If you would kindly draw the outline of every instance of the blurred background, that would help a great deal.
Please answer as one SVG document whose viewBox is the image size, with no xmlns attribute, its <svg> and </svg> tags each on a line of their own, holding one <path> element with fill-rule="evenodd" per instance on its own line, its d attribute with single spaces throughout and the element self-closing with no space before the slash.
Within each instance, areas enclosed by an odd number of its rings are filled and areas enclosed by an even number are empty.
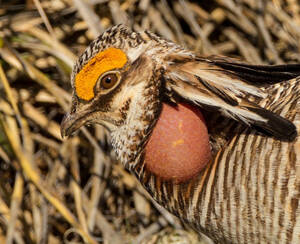
<svg viewBox="0 0 300 244">
<path fill-rule="evenodd" d="M 137 31 L 147 29 L 203 55 L 221 55 L 233 57 L 254 64 L 269 64 L 296 63 L 300 61 L 300 5 L 298 0 L 205 0 L 199 1 L 177 0 L 173 1 L 161 0 L 156 1 L 144 0 L 50 0 L 0 0 L 0 243 L 50 243 L 187 243 L 212 243 L 204 237 L 199 237 L 176 218 L 154 203 L 137 181 L 116 161 L 109 142 L 109 135 L 102 127 L 82 128 L 74 137 L 63 141 L 60 135 L 60 123 L 64 114 L 69 108 L 71 89 L 69 79 L 74 61 L 90 42 L 110 26 L 121 23 L 128 25 Z"/>
</svg>

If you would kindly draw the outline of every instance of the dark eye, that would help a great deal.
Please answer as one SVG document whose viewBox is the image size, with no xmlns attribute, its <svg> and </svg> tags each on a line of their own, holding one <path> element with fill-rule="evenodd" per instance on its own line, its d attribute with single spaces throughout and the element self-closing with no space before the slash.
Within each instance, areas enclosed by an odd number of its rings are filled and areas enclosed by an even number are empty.
<svg viewBox="0 0 300 244">
<path fill-rule="evenodd" d="M 108 74 L 102 77 L 100 83 L 101 87 L 105 89 L 109 89 L 113 87 L 116 83 L 117 82 L 119 77 L 117 77 L 119 76 L 113 73 L 110 74 Z"/>
</svg>

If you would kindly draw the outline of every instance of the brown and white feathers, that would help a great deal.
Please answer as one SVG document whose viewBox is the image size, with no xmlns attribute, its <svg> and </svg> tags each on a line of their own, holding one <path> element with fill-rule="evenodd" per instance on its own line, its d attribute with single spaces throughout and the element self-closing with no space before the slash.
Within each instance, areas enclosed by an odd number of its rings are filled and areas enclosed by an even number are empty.
<svg viewBox="0 0 300 244">
<path fill-rule="evenodd" d="M 300 65 L 258 66 L 232 62 L 230 59 L 220 58 L 202 58 L 195 54 L 173 43 L 159 37 L 147 31 L 139 33 L 133 31 L 122 25 L 118 25 L 109 29 L 101 35 L 94 41 L 90 45 L 80 57 L 74 67 L 71 79 L 73 88 L 75 92 L 73 98 L 76 104 L 80 103 L 80 99 L 76 93 L 75 77 L 86 64 L 92 58 L 98 53 L 108 48 L 113 47 L 121 50 L 127 55 L 130 71 L 125 73 L 130 76 L 131 80 L 139 80 L 129 82 L 129 84 L 136 84 L 139 82 L 149 83 L 151 76 L 140 78 L 137 70 L 150 65 L 151 73 L 161 74 L 156 80 L 163 80 L 162 86 L 157 85 L 158 90 L 164 88 L 171 94 L 175 94 L 205 109 L 222 113 L 224 115 L 247 125 L 256 127 L 278 138 L 292 140 L 296 135 L 296 130 L 293 124 L 280 116 L 257 105 L 255 99 L 261 99 L 269 95 L 264 92 L 264 87 L 272 85 L 279 82 L 296 77 L 300 74 Z M 120 83 L 124 83 L 124 77 L 122 77 Z M 123 86 L 124 90 L 130 88 Z M 139 71 L 144 73 L 149 71 Z"/>
<path fill-rule="evenodd" d="M 226 116 L 245 124 L 262 130 L 280 139 L 294 139 L 296 135 L 296 129 L 294 125 L 285 119 L 259 106 L 255 101 L 261 99 L 265 98 L 269 95 L 264 91 L 264 87 L 299 75 L 299 65 L 265 66 L 255 66 L 239 63 L 234 63 L 230 60 L 210 59 L 206 59 L 195 57 L 190 60 L 186 60 L 182 62 L 170 64 L 164 76 L 167 81 L 166 88 L 173 91 L 177 94 L 205 109 L 212 111 L 217 111 Z"/>
<path fill-rule="evenodd" d="M 283 98 L 289 98 L 293 104 L 299 100 L 297 87 L 298 81 L 294 79 L 292 86 L 286 81 L 300 75 L 300 65 L 257 66 L 237 62 L 227 58 L 211 57 L 204 58 L 156 35 L 147 31 L 135 32 L 122 25 L 117 25 L 109 29 L 92 42 L 75 64 L 71 79 L 73 90 L 73 98 L 71 112 L 65 116 L 61 126 L 62 136 L 68 136 L 86 123 L 99 123 L 108 128 L 111 132 L 113 146 L 122 164 L 136 175 L 154 198 L 172 212 L 188 222 L 200 231 L 204 231 L 217 241 L 224 243 L 261 243 L 254 234 L 261 231 L 266 241 L 274 239 L 273 231 L 265 232 L 258 227 L 263 224 L 264 217 L 269 218 L 268 212 L 260 212 L 262 221 L 253 228 L 252 208 L 259 209 L 259 201 L 249 196 L 253 193 L 251 188 L 238 189 L 240 185 L 231 187 L 227 182 L 234 182 L 235 178 L 242 179 L 252 176 L 256 173 L 243 174 L 232 179 L 223 177 L 223 172 L 231 169 L 236 160 L 246 160 L 243 165 L 254 163 L 246 159 L 257 156 L 262 150 L 251 151 L 247 150 L 240 156 L 231 157 L 226 149 L 242 153 L 237 147 L 231 148 L 237 141 L 242 149 L 246 144 L 235 138 L 232 143 L 225 141 L 218 146 L 212 135 L 211 142 L 212 148 L 217 148 L 213 156 L 212 165 L 188 184 L 174 186 L 167 182 L 162 182 L 145 171 L 143 161 L 143 151 L 159 116 L 163 102 L 177 103 L 182 100 L 200 107 L 202 110 L 221 118 L 227 118 L 236 129 L 241 123 L 244 128 L 253 128 L 251 139 L 255 145 L 256 140 L 283 145 L 280 140 L 287 141 L 292 149 L 297 133 L 297 129 L 294 123 L 285 118 L 288 114 L 298 114 L 294 110 L 289 113 L 283 113 L 283 117 L 273 111 L 275 106 L 280 106 L 279 96 L 283 93 Z M 234 214 L 245 228 L 252 228 L 251 236 L 240 236 L 236 229 L 227 224 L 226 213 L 218 215 L 218 211 L 223 208 L 222 204 L 234 204 L 229 210 L 242 215 Z M 256 162 L 257 167 L 263 167 L 262 172 L 272 169 L 268 162 Z M 294 153 L 291 157 L 290 174 L 294 174 L 294 168 L 297 158 Z M 223 189 L 236 191 L 233 198 L 223 193 Z M 245 199 L 243 212 L 237 204 L 245 198 L 250 199 L 250 205 Z M 253 185 L 268 184 L 268 179 L 261 182 L 254 178 Z M 287 156 L 276 154 L 277 162 L 283 162 Z M 243 128 L 236 131 L 242 138 L 247 136 Z M 284 232 L 291 232 L 292 224 L 282 227 Z M 272 103 L 272 99 L 278 104 L 269 109 L 265 101 Z M 282 208 L 268 207 L 270 214 Z M 291 185 L 289 192 L 297 191 L 295 185 Z M 221 194 L 220 198 L 214 198 L 218 193 L 219 186 Z M 292 94 L 291 86 L 296 88 L 295 95 Z M 227 154 L 222 159 L 224 149 Z M 227 130 L 219 127 L 219 131 Z M 243 195 L 238 195 L 244 189 Z M 242 213 L 252 213 L 245 216 Z M 260 158 L 267 157 L 263 154 Z M 230 171 L 233 176 L 235 171 Z M 275 187 L 274 191 L 281 188 Z M 287 206 L 292 206 L 288 201 Z M 235 167 L 243 167 L 239 164 Z"/>
</svg>

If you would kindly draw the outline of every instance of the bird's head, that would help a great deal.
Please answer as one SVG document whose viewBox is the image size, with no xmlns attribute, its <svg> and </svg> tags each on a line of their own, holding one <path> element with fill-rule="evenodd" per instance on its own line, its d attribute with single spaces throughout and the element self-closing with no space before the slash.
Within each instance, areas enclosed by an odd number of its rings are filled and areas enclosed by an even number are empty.
<svg viewBox="0 0 300 244">
<path fill-rule="evenodd" d="M 115 26 L 105 32 L 92 42 L 85 51 L 79 58 L 74 67 L 71 77 L 71 81 L 73 92 L 71 110 L 65 117 L 62 126 L 62 135 L 66 137 L 86 123 L 99 123 L 103 125 L 111 131 L 114 131 L 125 122 L 125 117 L 129 115 L 133 102 L 143 99 L 142 92 L 152 73 L 154 68 L 153 64 L 149 58 L 145 53 L 149 44 L 149 40 L 144 39 L 136 33 L 130 31 L 124 26 Z"/>
<path fill-rule="evenodd" d="M 246 125 L 258 127 L 275 137 L 292 139 L 295 135 L 295 126 L 283 118 L 261 107 L 255 102 L 264 99 L 267 95 L 261 87 L 268 83 L 276 83 L 299 74 L 285 72 L 284 75 L 278 76 L 283 67 L 278 66 L 273 70 L 268 68 L 235 63 L 224 59 L 210 59 L 202 58 L 191 52 L 173 43 L 163 39 L 147 31 L 135 32 L 122 25 L 118 25 L 109 29 L 92 42 L 78 60 L 74 67 L 71 78 L 73 92 L 71 110 L 65 117 L 61 126 L 62 136 L 68 136 L 85 124 L 99 123 L 111 131 L 113 144 L 121 161 L 126 165 L 140 153 L 146 143 L 153 128 L 159 117 L 163 101 L 170 101 L 177 103 L 177 97 L 193 104 L 230 118 Z"/>
<path fill-rule="evenodd" d="M 112 133 L 112 140 L 118 156 L 126 162 L 134 157 L 139 153 L 137 149 L 145 143 L 151 128 L 157 119 L 161 106 L 161 101 L 160 97 L 162 87 L 163 57 L 167 54 L 162 52 L 164 48 L 166 52 L 167 41 L 164 40 L 149 32 L 137 33 L 132 31 L 125 26 L 119 25 L 109 29 L 91 43 L 79 58 L 74 67 L 71 77 L 71 82 L 73 90 L 72 101 L 70 112 L 65 115 L 61 127 L 62 136 L 68 136 L 78 129 L 83 125 L 96 123 L 104 126 Z M 124 142 L 132 152 L 130 154 L 123 146 Z M 168 45 L 173 48 L 180 48 L 174 44 Z"/>
</svg>

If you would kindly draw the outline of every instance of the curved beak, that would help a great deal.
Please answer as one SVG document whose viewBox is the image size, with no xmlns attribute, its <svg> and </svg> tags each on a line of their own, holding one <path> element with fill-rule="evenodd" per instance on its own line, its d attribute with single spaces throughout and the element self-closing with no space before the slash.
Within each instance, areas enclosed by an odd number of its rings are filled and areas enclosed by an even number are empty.
<svg viewBox="0 0 300 244">
<path fill-rule="evenodd" d="M 110 131 L 114 128 L 113 121 L 118 121 L 119 117 L 115 114 L 114 113 L 110 113 L 110 117 L 107 117 L 106 113 L 104 112 L 95 110 L 91 108 L 84 108 L 84 109 L 71 113 L 66 113 L 61 123 L 61 134 L 62 138 L 68 137 L 69 136 L 77 130 L 84 125 L 89 124 L 95 123 L 100 124 Z"/>
<path fill-rule="evenodd" d="M 61 123 L 61 134 L 62 138 L 68 137 L 69 136 L 74 132 L 80 128 L 82 126 L 91 120 L 91 117 L 89 113 L 66 113 Z"/>
</svg>

